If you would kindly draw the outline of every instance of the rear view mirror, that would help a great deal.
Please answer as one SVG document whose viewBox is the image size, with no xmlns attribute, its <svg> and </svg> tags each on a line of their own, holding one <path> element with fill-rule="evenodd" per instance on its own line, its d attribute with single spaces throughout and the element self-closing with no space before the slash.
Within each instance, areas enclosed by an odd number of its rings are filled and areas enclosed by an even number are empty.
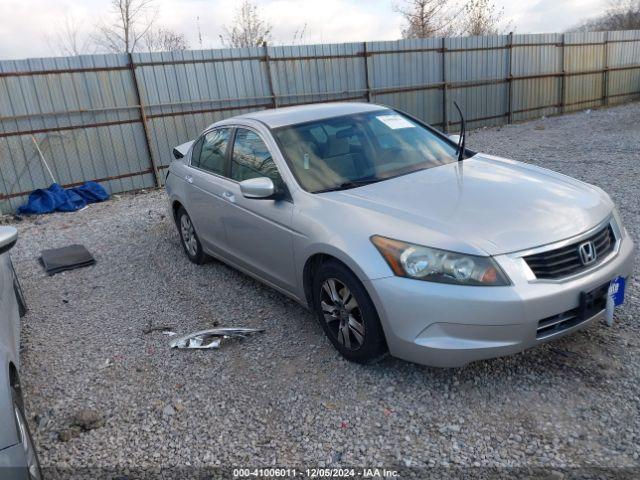
<svg viewBox="0 0 640 480">
<path fill-rule="evenodd" d="M 460 135 L 458 134 L 452 134 L 448 135 L 449 140 L 450 140 L 456 144 L 456 145 L 459 144 L 460 140 Z"/>
<path fill-rule="evenodd" d="M 0 227 L 0 254 L 4 253 L 10 250 L 16 243 L 18 234 L 17 230 L 13 227 Z"/>
<path fill-rule="evenodd" d="M 256 199 L 272 199 L 276 191 L 273 181 L 267 177 L 260 177 L 249 179 L 240 182 L 240 190 L 245 198 Z"/>
</svg>

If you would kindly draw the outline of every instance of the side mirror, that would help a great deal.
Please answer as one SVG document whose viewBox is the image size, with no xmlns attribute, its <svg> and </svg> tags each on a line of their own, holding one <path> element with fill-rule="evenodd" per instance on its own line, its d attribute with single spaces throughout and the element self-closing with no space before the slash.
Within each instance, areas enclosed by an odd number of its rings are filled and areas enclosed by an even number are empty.
<svg viewBox="0 0 640 480">
<path fill-rule="evenodd" d="M 249 179 L 239 182 L 241 192 L 245 198 L 254 199 L 273 199 L 276 193 L 276 189 L 272 180 L 267 177 L 260 177 Z"/>
<path fill-rule="evenodd" d="M 10 250 L 14 246 L 17 241 L 18 234 L 17 230 L 13 227 L 0 227 L 0 255 Z"/>
<path fill-rule="evenodd" d="M 188 152 L 192 145 L 193 145 L 194 141 L 191 141 L 184 143 L 175 147 L 174 147 L 172 152 L 175 159 L 179 160 L 185 156 Z"/>
<path fill-rule="evenodd" d="M 457 145 L 460 141 L 460 135 L 458 134 L 451 134 L 447 136 L 449 137 L 448 138 Z"/>
</svg>

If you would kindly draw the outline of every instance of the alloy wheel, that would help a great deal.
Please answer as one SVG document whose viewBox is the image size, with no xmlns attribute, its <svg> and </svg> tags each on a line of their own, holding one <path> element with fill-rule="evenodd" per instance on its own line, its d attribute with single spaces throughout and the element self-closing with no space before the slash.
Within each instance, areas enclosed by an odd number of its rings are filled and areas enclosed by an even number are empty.
<svg viewBox="0 0 640 480">
<path fill-rule="evenodd" d="M 19 407 L 15 405 L 15 414 L 20 436 L 24 450 L 30 480 L 39 480 L 42 478 L 40 468 L 39 466 L 35 449 L 33 442 L 27 428 L 26 421 Z"/>
<path fill-rule="evenodd" d="M 186 214 L 181 216 L 180 223 L 181 233 L 184 244 L 188 252 L 191 256 L 195 256 L 197 252 L 197 240 L 193 226 L 189 217 Z"/>
<path fill-rule="evenodd" d="M 324 319 L 328 326 L 331 333 L 341 345 L 350 350 L 357 350 L 363 345 L 365 337 L 365 328 L 361 310 L 355 298 L 347 286 L 342 282 L 335 278 L 327 278 L 322 285 L 320 295 L 320 305 Z"/>
</svg>

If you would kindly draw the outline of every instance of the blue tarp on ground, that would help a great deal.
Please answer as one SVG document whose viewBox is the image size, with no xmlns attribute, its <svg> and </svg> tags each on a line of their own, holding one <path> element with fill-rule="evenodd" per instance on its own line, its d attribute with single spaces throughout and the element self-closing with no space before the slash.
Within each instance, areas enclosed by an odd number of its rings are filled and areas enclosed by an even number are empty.
<svg viewBox="0 0 640 480">
<path fill-rule="evenodd" d="M 110 197 L 103 187 L 97 183 L 93 182 L 88 182 L 78 187 L 65 189 L 57 183 L 53 183 L 49 188 L 34 190 L 30 195 L 26 204 L 18 208 L 18 214 L 37 214 L 50 213 L 55 211 L 68 212 L 79 210 L 88 204 L 106 200 Z"/>
</svg>

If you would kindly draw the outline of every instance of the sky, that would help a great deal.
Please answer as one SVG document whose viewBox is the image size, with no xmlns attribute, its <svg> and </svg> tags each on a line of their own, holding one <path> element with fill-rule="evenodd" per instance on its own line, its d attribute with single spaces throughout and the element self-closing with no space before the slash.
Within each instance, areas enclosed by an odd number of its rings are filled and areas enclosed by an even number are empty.
<svg viewBox="0 0 640 480">
<path fill-rule="evenodd" d="M 394 5 L 403 4 L 402 0 L 255 0 L 263 17 L 273 25 L 273 44 L 293 44 L 296 33 L 304 29 L 302 40 L 296 38 L 295 43 L 332 43 L 399 39 L 402 26 L 402 17 L 394 11 Z M 80 37 L 88 37 L 98 24 L 109 18 L 110 0 L 0 0 L 0 59 L 13 59 L 61 55 L 57 47 L 56 36 L 66 21 L 77 25 Z M 192 49 L 221 47 L 219 36 L 224 26 L 230 23 L 241 0 L 156 0 L 157 24 L 184 33 Z M 609 0 L 493 0 L 496 6 L 504 9 L 504 17 L 517 33 L 561 32 L 585 18 L 597 15 L 607 8 Z M 202 46 L 199 41 L 198 22 L 202 36 Z"/>
</svg>

